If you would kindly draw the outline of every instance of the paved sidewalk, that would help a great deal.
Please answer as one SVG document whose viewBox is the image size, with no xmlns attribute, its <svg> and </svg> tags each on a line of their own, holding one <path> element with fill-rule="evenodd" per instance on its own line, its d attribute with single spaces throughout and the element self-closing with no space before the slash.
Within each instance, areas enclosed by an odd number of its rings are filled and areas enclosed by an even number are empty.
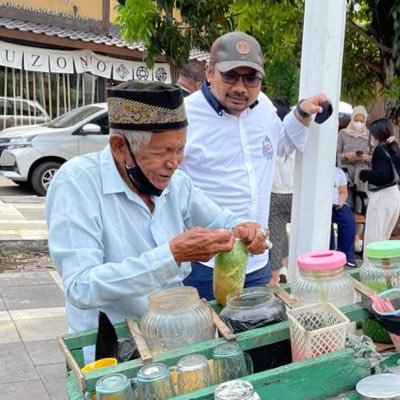
<svg viewBox="0 0 400 400">
<path fill-rule="evenodd" d="M 62 400 L 67 399 L 65 388 L 65 376 L 66 370 L 64 358 L 59 349 L 55 338 L 67 332 L 64 307 L 64 295 L 60 285 L 60 280 L 56 271 L 50 272 L 0 273 L 0 399 L 15 400 L 29 399 L 40 400 Z"/>
<path fill-rule="evenodd" d="M 66 369 L 64 359 L 57 345 L 56 337 L 67 332 L 64 304 L 64 296 L 60 277 L 55 270 L 41 272 L 0 273 L 0 399 L 15 400 L 29 399 L 40 400 L 63 400 L 68 399 L 65 388 L 65 377 Z M 30 241 L 47 240 L 47 230 L 44 215 L 44 199 L 33 195 L 15 196 L 13 190 L 12 194 L 0 195 L 0 243 L 5 244 L 10 241 L 19 240 Z M 3 177 L 0 184 L 5 182 Z"/>
</svg>

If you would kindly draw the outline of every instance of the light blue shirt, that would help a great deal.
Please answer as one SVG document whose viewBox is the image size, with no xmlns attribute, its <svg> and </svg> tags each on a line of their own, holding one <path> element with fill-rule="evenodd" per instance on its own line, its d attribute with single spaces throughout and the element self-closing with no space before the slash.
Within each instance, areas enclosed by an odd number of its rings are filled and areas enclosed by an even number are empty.
<svg viewBox="0 0 400 400">
<path fill-rule="evenodd" d="M 98 311 L 104 311 L 113 323 L 122 321 L 127 317 L 140 317 L 147 311 L 147 298 L 150 293 L 171 286 L 179 285 L 190 272 L 190 263 L 176 264 L 168 243 L 173 237 L 194 226 L 213 228 L 229 228 L 239 222 L 235 215 L 227 209 L 222 210 L 201 191 L 194 187 L 188 175 L 177 169 L 170 183 L 161 196 L 152 198 L 155 208 L 152 214 L 139 196 L 130 189 L 122 179 L 117 169 L 109 145 L 102 152 L 89 154 L 72 159 L 62 166 L 52 181 L 46 198 L 46 215 L 49 232 L 49 248 L 52 259 L 63 279 L 66 297 L 66 312 L 70 332 L 86 330 L 98 326 Z"/>
</svg>

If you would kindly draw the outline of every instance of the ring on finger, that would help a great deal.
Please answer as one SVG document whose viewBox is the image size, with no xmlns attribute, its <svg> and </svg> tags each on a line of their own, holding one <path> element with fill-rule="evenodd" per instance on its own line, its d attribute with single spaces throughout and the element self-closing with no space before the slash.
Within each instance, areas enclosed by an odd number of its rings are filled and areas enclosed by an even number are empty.
<svg viewBox="0 0 400 400">
<path fill-rule="evenodd" d="M 269 229 L 265 228 L 259 228 L 257 231 L 257 233 L 263 237 L 265 243 L 266 249 L 270 249 L 273 247 L 272 243 L 269 239 L 270 232 Z"/>
<path fill-rule="evenodd" d="M 257 231 L 257 233 L 265 238 L 268 238 L 269 237 L 269 233 L 270 233 L 269 229 L 265 228 L 259 228 Z"/>
</svg>

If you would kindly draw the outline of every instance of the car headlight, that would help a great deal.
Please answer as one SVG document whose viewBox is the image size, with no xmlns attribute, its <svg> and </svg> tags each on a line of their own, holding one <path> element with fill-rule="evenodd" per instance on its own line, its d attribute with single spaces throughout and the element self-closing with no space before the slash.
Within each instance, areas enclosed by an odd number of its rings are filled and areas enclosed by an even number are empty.
<svg viewBox="0 0 400 400">
<path fill-rule="evenodd" d="M 9 149 L 21 148 L 30 147 L 32 146 L 31 142 L 35 135 L 30 135 L 32 136 L 26 136 L 14 138 L 9 141 L 9 143 L 6 148 Z"/>
</svg>

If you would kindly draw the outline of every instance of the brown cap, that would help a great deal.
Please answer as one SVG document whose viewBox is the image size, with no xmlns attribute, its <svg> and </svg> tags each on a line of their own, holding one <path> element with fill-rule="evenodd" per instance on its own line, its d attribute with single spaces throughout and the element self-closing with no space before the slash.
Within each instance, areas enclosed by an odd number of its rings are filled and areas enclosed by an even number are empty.
<svg viewBox="0 0 400 400">
<path fill-rule="evenodd" d="M 261 48 L 257 40 L 245 33 L 241 32 L 229 32 L 218 38 L 212 45 L 210 53 L 210 64 L 217 66 L 220 71 L 225 72 L 238 67 L 249 67 L 254 69 L 265 75 L 264 68 L 264 62 Z"/>
</svg>

